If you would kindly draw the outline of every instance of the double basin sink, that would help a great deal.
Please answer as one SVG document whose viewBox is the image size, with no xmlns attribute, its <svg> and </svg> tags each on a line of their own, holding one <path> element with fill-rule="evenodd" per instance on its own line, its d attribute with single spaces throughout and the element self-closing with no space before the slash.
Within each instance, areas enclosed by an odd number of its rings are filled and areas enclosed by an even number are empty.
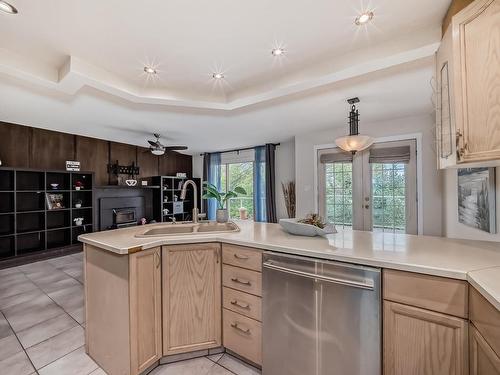
<svg viewBox="0 0 500 375">
<path fill-rule="evenodd" d="M 190 223 L 180 223 L 160 225 L 146 231 L 144 233 L 136 234 L 135 237 L 143 238 L 148 237 L 156 237 L 185 235 L 189 235 L 213 233 L 219 233 L 238 232 L 239 228 L 234 222 L 220 223 L 214 222 L 208 221 L 210 222 Z"/>
</svg>

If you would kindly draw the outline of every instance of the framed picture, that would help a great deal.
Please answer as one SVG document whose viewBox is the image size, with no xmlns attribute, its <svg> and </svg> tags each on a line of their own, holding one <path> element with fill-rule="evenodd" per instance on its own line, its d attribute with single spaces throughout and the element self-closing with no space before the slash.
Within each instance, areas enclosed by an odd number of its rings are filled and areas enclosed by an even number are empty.
<svg viewBox="0 0 500 375">
<path fill-rule="evenodd" d="M 496 233 L 496 201 L 495 168 L 488 168 L 470 168 L 458 170 L 458 219 L 460 223 L 491 233 Z"/>
<path fill-rule="evenodd" d="M 46 198 L 47 206 L 48 210 L 54 210 L 61 209 L 65 208 L 64 203 L 64 198 L 63 194 L 46 193 Z"/>
</svg>

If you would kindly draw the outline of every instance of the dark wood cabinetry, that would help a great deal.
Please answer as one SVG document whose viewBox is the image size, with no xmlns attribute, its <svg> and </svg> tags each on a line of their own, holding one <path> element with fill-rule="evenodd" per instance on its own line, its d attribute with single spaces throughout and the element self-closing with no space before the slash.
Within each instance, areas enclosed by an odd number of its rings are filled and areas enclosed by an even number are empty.
<svg viewBox="0 0 500 375">
<path fill-rule="evenodd" d="M 95 180 L 94 183 L 95 186 L 101 186 L 108 185 L 109 181 L 109 176 L 107 170 L 107 165 L 109 158 L 109 142 L 104 140 L 80 136 L 76 136 L 75 155 L 75 160 L 80 161 L 82 170 L 93 171 Z"/>
</svg>

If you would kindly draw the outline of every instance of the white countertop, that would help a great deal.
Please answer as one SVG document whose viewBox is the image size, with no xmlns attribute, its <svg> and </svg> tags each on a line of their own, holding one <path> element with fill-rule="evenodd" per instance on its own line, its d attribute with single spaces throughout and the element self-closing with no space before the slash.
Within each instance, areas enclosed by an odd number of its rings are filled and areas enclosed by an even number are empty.
<svg viewBox="0 0 500 375">
<path fill-rule="evenodd" d="M 319 237 L 299 237 L 284 232 L 278 224 L 273 224 L 246 222 L 237 222 L 241 230 L 235 233 L 203 234 L 140 238 L 134 237 L 155 226 L 170 225 L 162 223 L 88 234 L 79 236 L 79 241 L 120 254 L 128 254 L 130 249 L 146 249 L 162 245 L 171 244 L 214 242 L 230 243 L 284 253 L 393 269 L 402 270 L 457 279 L 469 280 L 484 296 L 500 310 L 500 244 L 495 242 L 461 240 L 439 237 L 367 232 L 363 231 L 340 231 L 325 238 Z"/>
</svg>

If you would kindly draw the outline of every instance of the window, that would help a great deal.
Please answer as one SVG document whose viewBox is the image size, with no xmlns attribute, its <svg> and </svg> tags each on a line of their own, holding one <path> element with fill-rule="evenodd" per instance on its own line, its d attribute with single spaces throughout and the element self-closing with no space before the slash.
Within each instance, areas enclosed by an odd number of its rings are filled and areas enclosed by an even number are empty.
<svg viewBox="0 0 500 375">
<path fill-rule="evenodd" d="M 334 222 L 337 226 L 346 227 L 352 227 L 352 163 L 348 162 L 334 162 L 325 164 L 325 169 L 326 185 L 325 189 L 326 199 L 326 213 L 325 217 L 328 222 Z"/>
<path fill-rule="evenodd" d="M 230 218 L 233 219 L 240 218 L 240 213 L 239 211 L 240 207 L 245 207 L 248 212 L 248 218 L 252 220 L 254 208 L 253 189 L 254 161 L 248 161 L 250 162 L 231 163 L 221 164 L 221 188 L 225 191 L 232 190 L 237 186 L 243 187 L 246 191 L 247 195 L 233 198 L 228 201 L 227 206 Z"/>
<path fill-rule="evenodd" d="M 407 141 L 389 142 L 376 144 L 369 149 L 354 155 L 348 154 L 337 148 L 320 150 L 318 154 L 318 175 L 319 213 L 326 221 L 334 223 L 337 227 L 397 233 L 417 233 L 416 164 L 416 140 Z"/>
</svg>

